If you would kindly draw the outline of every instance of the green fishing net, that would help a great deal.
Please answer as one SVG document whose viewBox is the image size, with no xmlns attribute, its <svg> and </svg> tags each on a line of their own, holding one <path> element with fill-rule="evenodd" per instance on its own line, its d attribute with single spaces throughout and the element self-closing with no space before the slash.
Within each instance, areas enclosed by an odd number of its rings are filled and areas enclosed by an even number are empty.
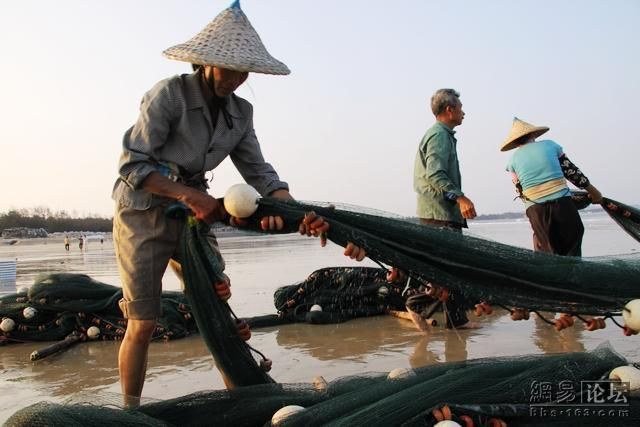
<svg viewBox="0 0 640 427">
<path fill-rule="evenodd" d="M 275 410 L 288 405 L 300 405 L 307 409 L 285 419 L 281 425 L 299 426 L 318 425 L 435 426 L 444 405 L 451 409 L 453 419 L 463 422 L 469 417 L 477 426 L 492 425 L 492 418 L 499 418 L 511 425 L 611 425 L 639 425 L 640 407 L 637 399 L 630 397 L 625 401 L 626 414 L 575 419 L 559 416 L 551 420 L 531 414 L 534 384 L 556 384 L 561 380 L 581 402 L 588 397 L 582 387 L 584 382 L 604 381 L 609 371 L 628 362 L 606 347 L 589 353 L 575 353 L 553 356 L 530 356 L 484 359 L 429 366 L 402 373 L 399 378 L 389 379 L 386 373 L 347 377 L 332 382 L 316 379 L 313 384 L 276 384 L 253 356 L 258 353 L 238 337 L 236 319 L 229 305 L 217 297 L 212 285 L 223 278 L 221 264 L 206 243 L 206 227 L 193 220 L 188 220 L 183 241 L 185 258 L 181 260 L 189 306 L 218 367 L 229 381 L 237 386 L 234 390 L 199 393 L 141 406 L 136 410 L 116 410 L 95 404 L 67 405 L 38 404 L 19 410 L 6 424 L 11 426 L 104 425 L 268 425 Z M 306 213 L 312 210 L 326 218 L 332 225 L 326 237 L 342 246 L 352 242 L 366 249 L 369 257 L 388 266 L 398 267 L 421 283 L 432 281 L 463 294 L 471 301 L 484 301 L 504 306 L 576 314 L 618 315 L 626 302 L 639 296 L 635 283 L 640 267 L 636 257 L 571 258 L 538 253 L 375 213 L 326 205 L 262 198 L 254 221 L 265 215 L 282 215 L 291 231 L 295 229 Z M 276 292 L 276 306 L 281 312 L 280 318 L 297 318 L 302 312 L 287 313 L 287 309 L 303 305 L 306 319 L 309 304 L 324 305 L 329 313 L 353 317 L 374 314 L 402 304 L 400 286 L 383 285 L 384 269 L 365 272 L 355 269 L 335 275 L 321 269 L 313 279 Z M 560 405 L 559 399 L 551 399 L 545 404 Z M 367 303 L 368 309 L 358 304 L 359 298 Z M 326 293 L 348 283 L 341 291 Z"/>
<path fill-rule="evenodd" d="M 108 425 L 131 426 L 145 425 L 158 426 L 269 426 L 274 412 L 288 405 L 298 405 L 305 409 L 286 418 L 277 425 L 284 426 L 435 426 L 446 407 L 451 414 L 449 418 L 463 426 L 470 425 L 464 420 L 471 420 L 474 426 L 495 426 L 495 420 L 501 420 L 509 426 L 550 425 L 575 426 L 636 426 L 640 421 L 640 401 L 623 389 L 616 396 L 616 404 L 612 399 L 595 401 L 591 391 L 597 385 L 610 394 L 619 389 L 606 379 L 611 370 L 628 362 L 604 345 L 591 352 L 544 356 L 540 355 L 490 358 L 432 365 L 405 371 L 395 378 L 386 373 L 368 373 L 327 382 L 319 378 L 304 384 L 264 384 L 241 387 L 228 391 L 199 392 L 178 398 L 143 405 L 135 410 L 120 410 L 99 405 L 97 401 L 71 404 L 38 403 L 18 411 L 6 422 L 6 426 L 99 426 Z M 590 406 L 593 416 L 577 416 L 571 411 Z"/>
<path fill-rule="evenodd" d="M 304 217 L 305 212 L 313 211 L 326 218 L 331 225 L 326 237 L 342 247 L 350 241 L 365 249 L 368 257 L 381 263 L 399 268 L 421 282 L 432 282 L 463 294 L 469 301 L 483 301 L 511 308 L 608 316 L 619 315 L 625 304 L 640 295 L 637 285 L 640 269 L 640 258 L 635 256 L 579 258 L 558 256 L 529 250 L 392 217 L 355 210 L 337 208 L 329 205 L 301 203 L 262 197 L 256 217 L 275 214 L 282 215 L 289 223 L 298 224 Z"/>
<path fill-rule="evenodd" d="M 13 330 L 0 333 L 1 343 L 37 341 L 57 341 L 74 337 L 78 339 L 67 340 L 66 344 L 72 344 L 80 340 L 86 340 L 89 328 L 97 328 L 97 339 L 108 340 L 121 340 L 126 330 L 126 322 L 118 306 L 118 301 L 123 297 L 121 288 L 102 283 L 82 274 L 74 274 L 60 273 L 39 277 L 26 293 L 11 294 L 0 297 L 0 319 L 10 318 L 15 324 Z M 187 300 L 183 293 L 166 291 L 162 295 L 162 316 L 158 319 L 152 340 L 167 340 L 180 338 L 198 331 Z M 41 350 L 31 356 L 35 360 L 50 354 L 51 350 Z M 63 345 L 55 348 L 56 351 L 64 349 Z"/>
</svg>

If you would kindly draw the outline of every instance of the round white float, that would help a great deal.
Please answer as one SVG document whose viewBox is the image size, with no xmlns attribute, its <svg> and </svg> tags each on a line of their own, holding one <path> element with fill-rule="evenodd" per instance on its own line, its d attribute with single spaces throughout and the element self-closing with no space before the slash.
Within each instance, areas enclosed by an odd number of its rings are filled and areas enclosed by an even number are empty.
<svg viewBox="0 0 640 427">
<path fill-rule="evenodd" d="M 621 366 L 612 370 L 609 375 L 609 379 L 622 382 L 628 382 L 629 386 L 630 396 L 636 396 L 640 395 L 640 370 L 632 366 Z"/>
<path fill-rule="evenodd" d="M 15 322 L 13 319 L 9 318 L 3 318 L 1 322 L 0 323 L 0 329 L 4 332 L 12 332 L 15 327 Z"/>
<path fill-rule="evenodd" d="M 324 392 L 328 389 L 328 384 L 324 377 L 320 376 L 317 376 L 312 379 L 312 383 L 314 387 L 317 391 Z"/>
<path fill-rule="evenodd" d="M 314 304 L 310 309 L 309 311 L 312 312 L 322 312 L 323 310 L 321 306 L 317 304 Z"/>
<path fill-rule="evenodd" d="M 387 377 L 389 380 L 398 379 L 403 379 L 412 377 L 416 375 L 414 371 L 412 369 L 406 368 L 396 368 L 389 372 L 389 373 Z"/>
<path fill-rule="evenodd" d="M 640 333 L 640 299 L 636 299 L 627 303 L 622 311 L 623 318 L 626 326 L 635 331 Z"/>
<path fill-rule="evenodd" d="M 458 423 L 454 421 L 450 420 L 443 420 L 434 425 L 434 427 L 460 427 L 462 426 Z"/>
<path fill-rule="evenodd" d="M 283 421 L 290 416 L 296 413 L 302 412 L 305 408 L 301 406 L 295 405 L 288 405 L 275 412 L 271 419 L 271 423 L 274 427 L 279 425 Z"/>
<path fill-rule="evenodd" d="M 377 293 L 378 297 L 382 298 L 386 298 L 388 296 L 389 292 L 389 288 L 386 286 L 380 286 Z"/>
<path fill-rule="evenodd" d="M 37 310 L 33 307 L 26 307 L 23 311 L 23 315 L 25 319 L 29 319 L 33 318 L 37 314 Z"/>
<path fill-rule="evenodd" d="M 224 205 L 226 210 L 231 216 L 239 218 L 246 218 L 252 215 L 258 208 L 257 201 L 259 197 L 259 193 L 251 186 L 247 184 L 235 184 L 228 189 L 224 197 Z"/>
<path fill-rule="evenodd" d="M 100 335 L 100 330 L 99 328 L 95 326 L 92 326 L 87 329 L 87 337 L 90 339 L 97 339 Z"/>
</svg>

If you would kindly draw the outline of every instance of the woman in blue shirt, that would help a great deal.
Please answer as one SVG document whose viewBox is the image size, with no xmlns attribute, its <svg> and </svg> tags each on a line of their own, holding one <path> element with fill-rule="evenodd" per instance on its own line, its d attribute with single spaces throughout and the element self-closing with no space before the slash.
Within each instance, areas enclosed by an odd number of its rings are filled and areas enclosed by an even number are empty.
<svg viewBox="0 0 640 427">
<path fill-rule="evenodd" d="M 519 196 L 526 205 L 526 213 L 533 230 L 534 250 L 568 256 L 581 256 L 581 246 L 584 228 L 577 209 L 571 199 L 571 192 L 567 184 L 567 179 L 576 186 L 587 191 L 592 202 L 598 204 L 602 202 L 602 195 L 567 157 L 559 144 L 550 140 L 536 141 L 536 138 L 547 132 L 550 128 L 531 125 L 515 117 L 509 134 L 500 151 L 516 150 L 509 160 L 506 168 L 511 174 Z"/>
</svg>

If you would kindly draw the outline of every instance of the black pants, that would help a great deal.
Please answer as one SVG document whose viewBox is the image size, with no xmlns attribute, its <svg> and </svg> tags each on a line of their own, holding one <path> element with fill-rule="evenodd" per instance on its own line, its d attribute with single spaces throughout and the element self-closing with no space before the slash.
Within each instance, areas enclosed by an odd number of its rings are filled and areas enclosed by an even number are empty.
<svg viewBox="0 0 640 427">
<path fill-rule="evenodd" d="M 534 250 L 544 252 L 567 256 L 581 256 L 581 247 L 584 231 L 584 227 L 577 209 L 569 196 L 551 201 L 533 205 L 526 209 L 526 213 L 534 233 Z"/>
<path fill-rule="evenodd" d="M 466 315 L 465 301 L 463 295 L 457 292 L 450 291 L 448 300 L 443 304 L 446 309 L 446 313 L 447 327 L 449 328 L 461 326 L 469 321 Z M 428 295 L 417 295 L 407 300 L 407 307 L 413 311 L 419 313 L 424 313 L 431 305 L 435 303 Z M 448 221 L 420 218 L 420 222 L 426 225 L 449 229 L 462 234 L 462 228 L 466 226 L 466 219 L 464 224 Z"/>
</svg>

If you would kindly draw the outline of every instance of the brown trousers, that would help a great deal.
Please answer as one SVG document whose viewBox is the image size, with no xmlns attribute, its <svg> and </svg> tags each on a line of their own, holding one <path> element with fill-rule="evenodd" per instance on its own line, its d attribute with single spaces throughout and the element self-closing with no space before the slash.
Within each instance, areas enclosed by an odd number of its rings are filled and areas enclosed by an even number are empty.
<svg viewBox="0 0 640 427">
<path fill-rule="evenodd" d="M 581 247 L 584 231 L 584 227 L 577 209 L 570 197 L 563 197 L 552 201 L 533 205 L 526 209 L 526 214 L 533 230 L 534 250 L 566 256 L 581 256 Z"/>
</svg>

